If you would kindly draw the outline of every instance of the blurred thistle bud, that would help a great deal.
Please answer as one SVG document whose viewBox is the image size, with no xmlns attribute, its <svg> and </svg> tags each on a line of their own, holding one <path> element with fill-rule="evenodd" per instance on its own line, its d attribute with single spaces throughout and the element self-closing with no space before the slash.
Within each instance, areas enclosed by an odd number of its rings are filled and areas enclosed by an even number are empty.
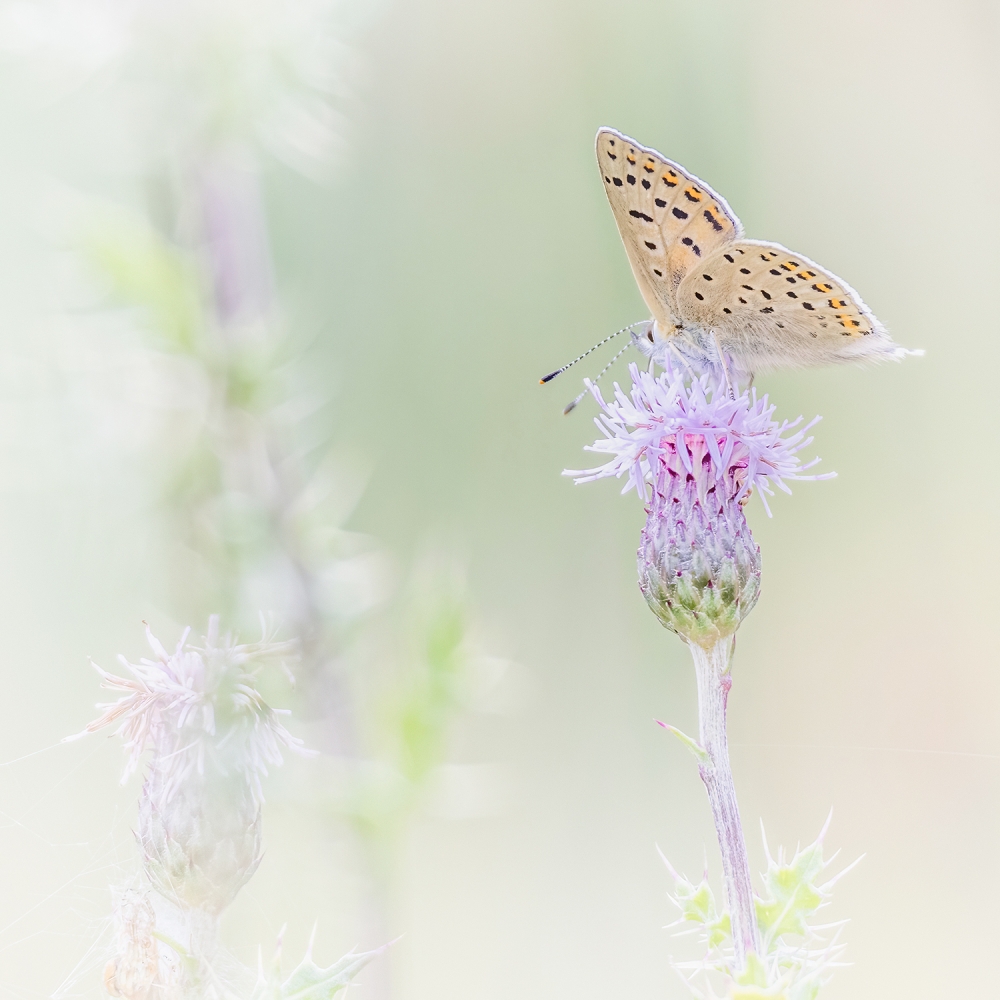
<svg viewBox="0 0 1000 1000">
<path fill-rule="evenodd" d="M 724 380 L 708 373 L 694 376 L 686 369 L 674 369 L 668 360 L 659 377 L 630 365 L 632 388 L 629 397 L 616 383 L 614 398 L 606 402 L 595 384 L 587 383 L 602 412 L 595 420 L 604 437 L 585 449 L 610 456 L 605 465 L 588 471 L 566 471 L 579 483 L 610 477 L 628 477 L 623 493 L 634 488 L 647 502 L 647 519 L 638 553 L 639 582 L 643 595 L 662 624 L 689 642 L 708 649 L 733 634 L 757 602 L 760 580 L 760 555 L 742 511 L 755 485 L 769 514 L 764 494 L 773 495 L 772 485 L 790 493 L 786 480 L 829 478 L 802 474 L 819 460 L 802 465 L 797 453 L 814 440 L 807 433 L 819 418 L 795 430 L 802 420 L 779 422 L 773 419 L 774 407 L 750 389 L 731 399 Z"/>
<path fill-rule="evenodd" d="M 136 836 L 142 855 L 143 868 L 152 885 L 164 896 L 185 910 L 201 909 L 216 915 L 232 902 L 238 892 L 254 873 L 262 856 L 261 814 L 260 805 L 246 784 L 232 775 L 193 775 L 173 793 L 167 793 L 168 775 L 153 769 L 145 781 L 140 798 Z"/>
<path fill-rule="evenodd" d="M 147 628 L 147 637 L 156 658 L 134 664 L 119 658 L 134 678 L 115 676 L 96 666 L 104 688 L 128 692 L 85 729 L 90 733 L 117 721 L 128 754 L 123 783 L 136 768 L 145 749 L 151 751 L 139 805 L 137 837 L 142 851 L 144 871 L 155 889 L 184 910 L 217 914 L 227 906 L 254 872 L 261 856 L 260 812 L 263 799 L 260 781 L 269 764 L 281 763 L 281 748 L 301 751 L 301 741 L 290 735 L 256 689 L 256 675 L 262 663 L 292 652 L 295 644 L 267 641 L 239 646 L 230 636 L 219 637 L 218 617 L 212 616 L 203 646 L 188 645 L 188 629 L 170 655 Z"/>
</svg>

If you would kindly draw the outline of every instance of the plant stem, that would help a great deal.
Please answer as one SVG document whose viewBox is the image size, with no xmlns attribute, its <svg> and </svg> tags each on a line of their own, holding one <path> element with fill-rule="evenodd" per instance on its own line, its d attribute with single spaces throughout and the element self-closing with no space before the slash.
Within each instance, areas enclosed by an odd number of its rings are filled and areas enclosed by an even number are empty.
<svg viewBox="0 0 1000 1000">
<path fill-rule="evenodd" d="M 754 901 L 745 842 L 730 765 L 726 729 L 726 709 L 731 680 L 730 666 L 734 641 L 726 637 L 709 650 L 689 642 L 697 678 L 699 713 L 699 740 L 709 759 L 699 765 L 699 772 L 708 793 L 722 858 L 726 901 L 730 915 L 737 965 L 743 969 L 748 952 L 760 953 Z"/>
</svg>

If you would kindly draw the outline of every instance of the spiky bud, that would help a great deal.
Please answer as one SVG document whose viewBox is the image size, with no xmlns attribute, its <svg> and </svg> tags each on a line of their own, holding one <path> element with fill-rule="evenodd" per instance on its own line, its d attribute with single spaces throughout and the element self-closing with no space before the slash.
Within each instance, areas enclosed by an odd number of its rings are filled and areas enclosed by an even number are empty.
<svg viewBox="0 0 1000 1000">
<path fill-rule="evenodd" d="M 720 479 L 715 476 L 704 436 L 689 434 L 663 441 L 664 448 L 657 460 L 657 470 L 638 553 L 639 586 L 651 609 L 663 625 L 686 640 L 707 649 L 734 633 L 755 605 L 759 593 L 761 566 L 760 555 L 738 500 L 746 470 L 745 463 L 735 462 Z M 680 460 L 676 439 L 687 452 L 688 462 Z"/>
</svg>

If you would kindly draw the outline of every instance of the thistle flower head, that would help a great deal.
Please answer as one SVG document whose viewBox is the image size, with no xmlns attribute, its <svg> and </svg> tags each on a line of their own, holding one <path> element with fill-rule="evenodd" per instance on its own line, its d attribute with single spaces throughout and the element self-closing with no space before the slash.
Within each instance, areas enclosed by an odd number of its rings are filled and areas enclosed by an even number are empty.
<svg viewBox="0 0 1000 1000">
<path fill-rule="evenodd" d="M 126 692 L 117 702 L 101 705 L 105 712 L 85 728 L 89 734 L 117 722 L 116 734 L 123 738 L 127 759 L 122 778 L 123 784 L 137 768 L 145 750 L 151 751 L 150 770 L 162 772 L 164 794 L 171 797 L 194 773 L 203 774 L 210 770 L 240 776 L 250 787 L 256 804 L 262 801 L 260 778 L 267 773 L 267 765 L 281 764 L 281 747 L 301 751 L 302 741 L 292 736 L 278 720 L 279 711 L 266 704 L 256 686 L 256 674 L 264 663 L 294 653 L 295 643 L 263 640 L 252 644 L 236 644 L 230 634 L 220 637 L 218 616 L 211 616 L 203 646 L 189 645 L 187 629 L 170 654 L 146 626 L 146 636 L 155 658 L 132 663 L 122 656 L 118 659 L 133 677 L 116 676 L 93 663 L 105 689 Z"/>
<path fill-rule="evenodd" d="M 127 692 L 85 730 L 91 732 L 116 723 L 128 754 L 123 781 L 136 769 L 145 750 L 150 752 L 145 782 L 141 793 L 136 834 L 142 852 L 144 871 L 157 891 L 183 908 L 217 913 L 227 906 L 254 872 L 261 857 L 260 809 L 263 799 L 260 781 L 269 764 L 280 764 L 282 747 L 301 752 L 301 742 L 289 734 L 255 686 L 256 673 L 263 662 L 292 651 L 294 644 L 263 641 L 253 644 L 236 644 L 230 636 L 219 637 L 218 619 L 213 616 L 203 646 L 189 646 L 187 630 L 171 655 L 147 629 L 147 637 L 156 658 L 134 664 L 122 658 L 132 677 L 115 676 L 97 667 L 104 688 Z"/>
<path fill-rule="evenodd" d="M 764 494 L 773 495 L 775 487 L 789 493 L 787 480 L 825 478 L 802 474 L 819 460 L 802 465 L 797 453 L 813 440 L 807 434 L 817 419 L 801 427 L 801 419 L 779 423 L 767 398 L 747 389 L 735 400 L 727 393 L 725 383 L 709 374 L 695 375 L 667 364 L 659 377 L 630 365 L 633 386 L 629 396 L 616 384 L 613 399 L 607 402 L 594 384 L 589 386 L 602 411 L 595 421 L 604 436 L 587 449 L 609 457 L 605 464 L 591 470 L 568 472 L 579 483 L 610 477 L 626 478 L 623 494 L 634 488 L 647 503 L 647 517 L 638 554 L 639 588 L 662 624 L 686 640 L 708 649 L 733 634 L 756 602 L 759 593 L 760 555 L 742 511 L 755 485 L 769 514 Z"/>
<path fill-rule="evenodd" d="M 596 385 L 587 384 L 602 412 L 594 420 L 603 436 L 585 450 L 609 456 L 607 463 L 590 470 L 566 471 L 578 484 L 608 477 L 627 478 L 622 493 L 635 489 L 645 501 L 658 478 L 662 458 L 674 470 L 695 477 L 701 495 L 714 482 L 724 487 L 724 500 L 745 501 L 755 485 L 762 494 L 774 495 L 774 487 L 790 494 L 786 481 L 826 478 L 830 475 L 802 475 L 820 459 L 803 464 L 797 454 L 814 440 L 808 433 L 820 417 L 802 426 L 802 418 L 780 422 L 774 419 L 775 406 L 749 388 L 734 400 L 728 395 L 724 382 L 707 373 L 696 377 L 668 362 L 659 377 L 630 365 L 632 388 L 629 395 L 615 382 L 614 399 L 606 401 Z M 761 496 L 766 510 L 770 513 L 765 497 Z"/>
</svg>

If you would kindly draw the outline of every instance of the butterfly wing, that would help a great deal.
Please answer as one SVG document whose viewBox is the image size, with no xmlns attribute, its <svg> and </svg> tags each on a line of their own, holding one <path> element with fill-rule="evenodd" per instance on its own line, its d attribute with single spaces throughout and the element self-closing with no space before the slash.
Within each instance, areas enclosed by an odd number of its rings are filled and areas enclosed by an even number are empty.
<svg viewBox="0 0 1000 1000">
<path fill-rule="evenodd" d="M 677 291 L 686 274 L 720 248 L 742 236 L 742 226 L 724 199 L 701 180 L 655 151 L 610 128 L 600 128 L 596 138 L 596 153 L 607 195 L 639 289 L 653 317 L 664 330 L 670 330 L 678 320 Z"/>
<path fill-rule="evenodd" d="M 682 279 L 677 291 L 678 318 L 686 327 L 715 332 L 723 349 L 736 357 L 747 371 L 786 366 L 794 367 L 899 354 L 900 350 L 851 286 L 826 269 L 776 243 L 738 239 L 715 251 Z"/>
</svg>

